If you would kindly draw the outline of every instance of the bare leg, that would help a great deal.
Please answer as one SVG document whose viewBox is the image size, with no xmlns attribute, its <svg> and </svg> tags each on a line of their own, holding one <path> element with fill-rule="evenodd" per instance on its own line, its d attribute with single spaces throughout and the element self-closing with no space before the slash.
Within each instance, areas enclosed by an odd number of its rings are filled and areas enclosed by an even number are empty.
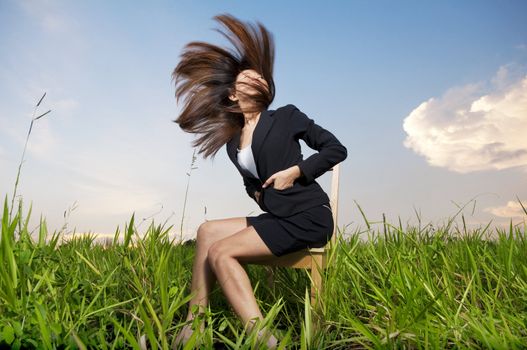
<svg viewBox="0 0 527 350">
<path fill-rule="evenodd" d="M 211 245 L 208 251 L 208 260 L 211 268 L 214 272 L 228 300 L 237 314 L 251 332 L 253 328 L 253 321 L 256 319 L 263 320 L 263 316 L 257 304 L 249 278 L 242 264 L 253 261 L 268 258 L 274 256 L 255 230 L 253 226 L 248 226 L 235 234 L 220 240 Z M 267 345 L 271 348 L 275 347 L 277 342 L 275 337 L 271 335 L 271 338 L 267 341 Z"/>
<path fill-rule="evenodd" d="M 192 271 L 191 292 L 196 292 L 195 296 L 189 303 L 188 313 L 186 319 L 188 321 L 193 319 L 192 309 L 193 305 L 198 305 L 199 313 L 203 313 L 209 302 L 209 295 L 214 285 L 216 278 L 208 263 L 207 256 L 210 246 L 217 241 L 235 233 L 246 227 L 247 227 L 246 217 L 231 218 L 218 220 L 210 220 L 201 224 L 197 231 L 196 244 L 196 251 L 194 259 Z M 175 346 L 184 343 L 189 339 L 193 332 L 189 324 L 182 329 L 175 340 Z M 201 331 L 205 330 L 203 322 L 200 326 Z"/>
</svg>

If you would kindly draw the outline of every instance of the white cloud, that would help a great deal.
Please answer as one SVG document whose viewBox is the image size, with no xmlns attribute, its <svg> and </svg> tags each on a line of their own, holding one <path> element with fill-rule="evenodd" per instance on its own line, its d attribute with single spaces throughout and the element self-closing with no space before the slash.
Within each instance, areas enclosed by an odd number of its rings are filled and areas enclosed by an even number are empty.
<svg viewBox="0 0 527 350">
<path fill-rule="evenodd" d="M 51 158 L 56 151 L 59 141 L 52 129 L 48 121 L 43 119 L 52 114 L 50 113 L 41 119 L 34 121 L 33 125 L 27 146 L 27 153 L 40 159 L 46 159 Z M 16 152 L 22 153 L 31 121 L 24 120 L 24 126 L 21 121 L 12 122 L 13 125 L 6 125 L 2 130 L 4 135 L 9 137 L 16 142 L 17 147 L 19 147 Z"/>
<path fill-rule="evenodd" d="M 34 105 L 22 115 L 17 115 L 13 113 L 0 112 L 0 135 L 14 141 L 21 154 L 24 146 L 29 128 L 31 123 L 31 119 L 51 110 L 52 111 L 39 119 L 34 121 L 33 125 L 27 146 L 27 152 L 33 156 L 38 158 L 47 160 L 53 158 L 57 153 L 62 140 L 59 136 L 56 130 L 56 124 L 60 124 L 60 119 L 66 120 L 71 118 L 73 114 L 78 108 L 79 103 L 74 99 L 65 97 L 59 98 L 52 96 L 48 93 L 43 100 L 41 105 L 34 112 Z M 40 90 L 40 96 L 33 84 L 29 84 L 27 89 L 33 92 L 32 96 L 39 96 L 34 102 L 36 104 L 42 95 L 42 90 Z"/>
<path fill-rule="evenodd" d="M 49 118 L 58 119 L 56 118 L 66 119 L 70 117 L 72 113 L 79 109 L 79 100 L 72 98 L 73 92 L 67 90 L 67 88 L 60 86 L 61 82 L 50 79 L 42 79 L 40 80 L 28 80 L 24 85 L 20 84 L 22 93 L 19 95 L 21 99 L 31 104 L 30 113 L 27 113 L 29 121 L 33 117 L 34 107 L 43 95 L 45 92 L 46 94 L 34 115 L 35 118 L 51 109 L 51 113 L 42 118 L 48 119 Z"/>
<path fill-rule="evenodd" d="M 64 116 L 69 116 L 69 114 L 77 109 L 79 105 L 78 101 L 72 98 L 62 98 L 64 99 L 60 99 L 52 100 L 50 103 L 51 106 L 53 106 L 53 110 L 57 112 L 58 111 Z"/>
<path fill-rule="evenodd" d="M 508 201 L 506 205 L 504 206 L 493 207 L 485 208 L 484 211 L 492 214 L 499 217 L 508 218 L 523 218 L 527 217 L 527 215 L 524 211 L 521 205 L 518 201 Z M 522 203 L 524 207 L 527 207 L 527 200 L 523 200 Z"/>
<path fill-rule="evenodd" d="M 30 16 L 36 20 L 43 29 L 49 32 L 63 32 L 68 31 L 72 24 L 71 22 L 61 9 L 61 3 L 56 1 L 44 0 L 24 0 L 18 2 L 22 9 Z"/>
<path fill-rule="evenodd" d="M 513 79 L 511 72 L 515 67 L 505 66 L 500 68 L 492 81 L 492 93 L 481 94 L 482 84 L 474 84 L 449 89 L 441 98 L 432 98 L 422 103 L 405 118 L 403 127 L 407 134 L 404 145 L 419 154 L 425 156 L 430 165 L 448 168 L 450 170 L 462 173 L 481 170 L 496 170 L 514 167 L 524 167 L 527 171 L 527 75 L 523 75 L 519 78 Z"/>
<path fill-rule="evenodd" d="M 126 152 L 126 144 L 115 141 L 107 143 L 102 140 L 104 147 L 86 150 L 77 149 L 61 166 L 71 173 L 72 192 L 76 194 L 79 209 L 85 214 L 95 215 L 103 213 L 105 215 L 131 215 L 133 211 L 140 212 L 150 212 L 158 210 L 164 197 L 162 190 L 147 180 L 148 170 L 141 164 L 137 163 L 135 151 L 130 154 Z M 106 152 L 100 151 L 106 148 Z"/>
<path fill-rule="evenodd" d="M 88 181 L 74 181 L 73 186 L 74 190 L 82 199 L 77 200 L 78 206 L 83 213 L 93 215 L 104 213 L 104 215 L 111 215 L 132 214 L 133 211 L 148 211 L 154 209 L 159 202 L 160 194 L 152 188 L 145 187 L 140 184 L 125 184 L 121 185 L 97 183 L 91 183 Z"/>
<path fill-rule="evenodd" d="M 33 125 L 33 128 L 27 148 L 28 152 L 40 159 L 46 159 L 57 153 L 57 145 L 59 144 L 59 140 L 51 128 L 49 122 L 41 119 L 36 121 Z M 42 122 L 36 127 L 35 128 L 37 122 Z"/>
</svg>

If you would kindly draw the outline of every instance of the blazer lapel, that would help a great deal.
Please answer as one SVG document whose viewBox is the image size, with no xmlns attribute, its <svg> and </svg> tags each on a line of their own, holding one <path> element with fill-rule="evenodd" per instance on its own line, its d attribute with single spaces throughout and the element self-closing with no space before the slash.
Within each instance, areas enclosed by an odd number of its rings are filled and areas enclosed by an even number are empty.
<svg viewBox="0 0 527 350">
<path fill-rule="evenodd" d="M 260 152 L 264 143 L 264 141 L 275 119 L 270 114 L 268 109 L 264 109 L 261 114 L 252 136 L 252 141 L 251 145 L 256 164 L 258 165 L 258 161 Z"/>
<path fill-rule="evenodd" d="M 261 114 L 252 135 L 251 149 L 254 157 L 258 174 L 262 182 L 266 179 L 262 179 L 261 170 L 259 166 L 259 155 L 266 137 L 275 119 L 271 115 L 268 109 L 264 109 Z M 253 178 L 254 175 L 240 166 L 237 159 L 237 151 L 240 141 L 241 131 L 238 131 L 227 144 L 227 148 L 228 154 L 232 161 L 241 173 Z"/>
</svg>

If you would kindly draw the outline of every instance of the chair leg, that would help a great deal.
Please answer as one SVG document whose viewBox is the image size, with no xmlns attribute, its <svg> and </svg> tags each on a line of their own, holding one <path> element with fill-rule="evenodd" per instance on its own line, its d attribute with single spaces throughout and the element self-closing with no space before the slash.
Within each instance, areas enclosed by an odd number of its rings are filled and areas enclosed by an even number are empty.
<svg viewBox="0 0 527 350">
<path fill-rule="evenodd" d="M 312 329 L 317 330 L 323 321 L 322 304 L 323 281 L 322 277 L 323 265 L 323 257 L 320 255 L 314 255 L 312 258 L 312 264 L 310 269 L 312 282 L 311 289 L 311 304 L 313 312 L 312 315 Z"/>
<path fill-rule="evenodd" d="M 321 300 L 321 297 L 323 289 L 323 284 L 321 271 L 322 267 L 322 256 L 318 255 L 312 257 L 312 265 L 310 270 L 311 274 L 312 283 L 311 290 L 311 305 L 314 310 L 318 307 L 317 303 L 317 299 Z"/>
</svg>

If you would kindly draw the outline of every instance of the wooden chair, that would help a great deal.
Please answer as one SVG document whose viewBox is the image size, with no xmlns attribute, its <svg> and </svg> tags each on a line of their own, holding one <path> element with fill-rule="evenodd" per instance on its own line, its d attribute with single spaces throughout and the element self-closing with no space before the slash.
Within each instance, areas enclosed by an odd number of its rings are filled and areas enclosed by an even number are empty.
<svg viewBox="0 0 527 350">
<path fill-rule="evenodd" d="M 310 270 L 311 284 L 310 302 L 312 307 L 315 308 L 320 304 L 316 302 L 320 300 L 319 296 L 323 290 L 323 280 L 322 275 L 324 270 L 328 265 L 328 253 L 331 248 L 335 246 L 336 241 L 337 229 L 338 198 L 339 180 L 339 163 L 331 169 L 332 173 L 331 185 L 330 204 L 332 211 L 334 223 L 333 232 L 331 239 L 324 247 L 316 248 L 311 248 L 305 249 L 288 254 L 282 256 L 251 263 L 252 264 L 269 266 L 269 282 L 272 286 L 274 282 L 274 270 L 276 266 L 296 268 L 301 268 Z"/>
</svg>

